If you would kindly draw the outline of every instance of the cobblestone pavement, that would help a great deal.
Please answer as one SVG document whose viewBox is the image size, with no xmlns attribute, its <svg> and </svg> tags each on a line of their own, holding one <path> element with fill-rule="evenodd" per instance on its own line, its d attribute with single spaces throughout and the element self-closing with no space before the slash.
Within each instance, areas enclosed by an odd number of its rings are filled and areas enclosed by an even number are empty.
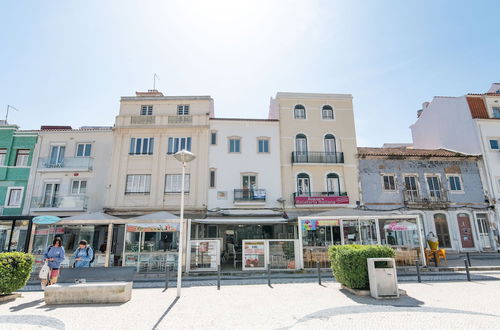
<svg viewBox="0 0 500 330">
<path fill-rule="evenodd" d="M 398 300 L 378 300 L 368 297 L 358 297 L 339 289 L 339 284 L 329 281 L 320 286 L 316 283 L 303 283 L 273 284 L 271 288 L 266 285 L 245 285 L 223 286 L 219 292 L 215 287 L 201 286 L 184 288 L 180 300 L 175 298 L 176 289 L 134 289 L 132 300 L 124 304 L 104 305 L 76 305 L 44 306 L 42 292 L 24 292 L 22 298 L 0 305 L 0 329 L 201 329 L 382 329 L 500 329 L 500 309 L 498 303 L 500 292 L 500 281 L 408 283 L 403 283 L 399 286 L 409 294 Z"/>
</svg>

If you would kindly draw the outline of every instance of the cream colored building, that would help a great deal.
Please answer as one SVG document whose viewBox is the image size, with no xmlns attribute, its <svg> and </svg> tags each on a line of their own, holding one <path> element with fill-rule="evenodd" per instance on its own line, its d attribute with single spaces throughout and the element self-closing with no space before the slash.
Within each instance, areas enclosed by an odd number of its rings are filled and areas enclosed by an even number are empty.
<svg viewBox="0 0 500 330">
<path fill-rule="evenodd" d="M 269 118 L 279 119 L 280 133 L 282 188 L 282 195 L 285 200 L 285 209 L 330 209 L 338 207 L 354 207 L 359 199 L 358 180 L 358 169 L 356 157 L 357 149 L 352 100 L 352 96 L 348 94 L 285 93 L 279 92 L 271 101 Z"/>
<path fill-rule="evenodd" d="M 177 212 L 180 206 L 181 174 L 181 165 L 172 154 L 182 149 L 188 149 L 196 155 L 196 159 L 186 166 L 185 203 L 187 215 L 200 213 L 206 210 L 208 182 L 208 154 L 209 118 L 213 113 L 213 99 L 209 96 L 164 96 L 161 92 L 150 91 L 145 93 L 138 92 L 132 97 L 122 97 L 119 114 L 116 118 L 113 137 L 113 145 L 108 198 L 106 212 L 115 215 L 134 215 L 164 210 Z"/>
</svg>

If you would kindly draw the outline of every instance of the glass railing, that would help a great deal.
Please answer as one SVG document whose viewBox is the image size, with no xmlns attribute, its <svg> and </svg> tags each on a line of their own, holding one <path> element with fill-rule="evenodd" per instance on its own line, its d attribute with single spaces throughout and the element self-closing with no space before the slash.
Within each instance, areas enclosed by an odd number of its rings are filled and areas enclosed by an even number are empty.
<svg viewBox="0 0 500 330">
<path fill-rule="evenodd" d="M 62 159 L 44 158 L 40 158 L 38 164 L 38 168 L 66 169 L 92 169 L 92 158 L 88 157 L 68 157 Z"/>
<path fill-rule="evenodd" d="M 70 195 L 66 196 L 58 196 L 52 197 L 48 196 L 42 197 L 33 197 L 31 203 L 31 208 L 40 208 L 63 209 L 75 209 L 82 210 L 86 209 L 87 205 L 88 197 L 84 195 Z"/>
</svg>

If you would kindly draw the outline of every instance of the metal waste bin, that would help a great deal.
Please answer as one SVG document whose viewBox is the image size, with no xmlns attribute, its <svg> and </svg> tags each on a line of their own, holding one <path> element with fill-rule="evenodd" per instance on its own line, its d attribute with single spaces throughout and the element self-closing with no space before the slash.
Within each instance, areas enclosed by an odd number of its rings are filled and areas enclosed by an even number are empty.
<svg viewBox="0 0 500 330">
<path fill-rule="evenodd" d="M 368 258 L 367 261 L 370 289 L 371 296 L 378 299 L 387 298 L 399 298 L 399 292 L 397 282 L 396 264 L 394 258 Z"/>
</svg>

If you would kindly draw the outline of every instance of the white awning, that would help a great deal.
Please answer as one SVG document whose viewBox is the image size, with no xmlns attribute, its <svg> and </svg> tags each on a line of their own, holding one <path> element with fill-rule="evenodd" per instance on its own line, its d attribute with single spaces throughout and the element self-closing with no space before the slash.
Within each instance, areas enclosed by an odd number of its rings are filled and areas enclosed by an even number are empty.
<svg viewBox="0 0 500 330">
<path fill-rule="evenodd" d="M 243 218 L 233 217 L 235 218 L 227 217 L 222 218 L 217 218 L 195 219 L 192 220 L 193 223 L 210 224 L 233 224 L 237 225 L 242 224 L 246 225 L 259 224 L 273 224 L 286 223 L 290 220 L 283 218 Z"/>
</svg>

